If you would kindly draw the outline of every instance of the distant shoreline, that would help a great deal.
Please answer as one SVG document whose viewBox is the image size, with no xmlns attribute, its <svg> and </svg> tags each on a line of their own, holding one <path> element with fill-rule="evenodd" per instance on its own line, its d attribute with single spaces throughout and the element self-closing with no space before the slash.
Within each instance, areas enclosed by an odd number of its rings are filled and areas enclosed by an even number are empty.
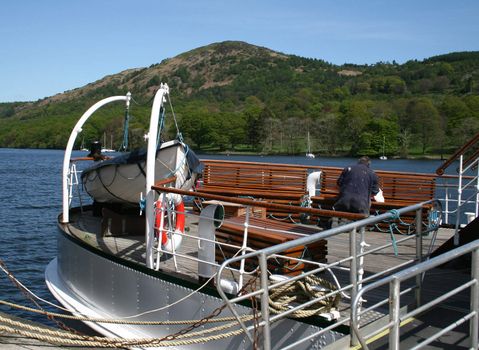
<svg viewBox="0 0 479 350">
<path fill-rule="evenodd" d="M 266 153 L 242 152 L 208 152 L 202 151 L 201 154 L 208 155 L 236 156 L 295 156 L 295 157 L 304 155 L 303 153 L 295 154 Z M 394 159 L 417 160 L 444 160 L 448 159 L 449 155 L 431 154 L 425 155 L 410 155 L 406 157 L 394 156 L 388 156 L 388 159 Z M 341 154 L 333 155 L 325 154 L 323 155 L 316 155 L 317 158 L 325 157 L 330 158 L 355 158 L 360 157 L 346 154 Z M 379 160 L 379 156 L 373 156 L 369 155 L 370 158 Z"/>
<path fill-rule="evenodd" d="M 235 151 L 233 152 L 225 152 L 227 151 L 219 152 L 200 151 L 192 150 L 199 154 L 206 155 L 236 156 L 255 156 L 259 157 L 266 156 L 286 156 L 297 157 L 304 156 L 304 153 L 292 154 L 268 153 L 242 152 Z M 405 160 L 444 160 L 448 159 L 449 155 L 443 156 L 436 154 L 428 154 L 426 155 L 410 155 L 406 157 L 392 156 L 388 156 L 389 161 L 393 159 L 398 160 L 402 159 Z M 326 158 L 355 158 L 360 157 L 346 154 L 342 154 L 330 155 L 326 154 L 324 155 L 317 155 L 316 157 L 320 159 L 321 157 Z M 64 149 L 56 148 L 26 148 L 4 147 L 0 147 L 0 149 L 10 149 L 39 150 L 65 151 Z M 379 160 L 379 156 L 368 156 L 374 160 Z M 81 150 L 76 149 L 72 150 L 80 152 Z"/>
</svg>

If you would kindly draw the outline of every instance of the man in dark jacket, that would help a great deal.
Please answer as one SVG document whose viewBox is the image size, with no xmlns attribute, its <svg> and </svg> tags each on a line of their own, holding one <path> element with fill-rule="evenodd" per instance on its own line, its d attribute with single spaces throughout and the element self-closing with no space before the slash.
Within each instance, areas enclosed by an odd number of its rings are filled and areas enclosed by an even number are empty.
<svg viewBox="0 0 479 350">
<path fill-rule="evenodd" d="M 339 198 L 334 205 L 334 209 L 340 211 L 345 211 L 355 213 L 369 214 L 370 208 L 371 196 L 376 195 L 379 191 L 378 182 L 378 178 L 374 171 L 370 169 L 370 161 L 369 157 L 365 156 L 360 158 L 357 164 L 344 168 L 338 179 L 337 183 L 340 188 Z"/>
</svg>

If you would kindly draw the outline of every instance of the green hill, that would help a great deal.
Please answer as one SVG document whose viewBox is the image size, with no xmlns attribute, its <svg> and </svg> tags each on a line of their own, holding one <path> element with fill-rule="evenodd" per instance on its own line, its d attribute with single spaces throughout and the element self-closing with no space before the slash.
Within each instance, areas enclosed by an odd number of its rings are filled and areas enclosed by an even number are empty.
<svg viewBox="0 0 479 350">
<path fill-rule="evenodd" d="M 131 140 L 134 147 L 141 147 L 151 106 L 151 100 L 161 81 L 168 83 L 177 119 L 184 137 L 196 151 L 239 151 L 293 154 L 305 152 L 307 131 L 311 134 L 313 152 L 323 154 L 366 154 L 375 156 L 382 152 L 383 138 L 387 139 L 385 149 L 388 155 L 424 154 L 449 152 L 479 130 L 479 52 L 456 52 L 401 64 L 394 62 L 380 62 L 373 65 L 334 65 L 321 60 L 289 55 L 241 42 L 227 41 L 198 48 L 144 68 L 131 69 L 106 77 L 82 87 L 33 102 L 0 103 L 0 147 L 63 148 L 74 123 L 87 108 L 99 99 L 131 91 L 135 102 L 132 107 Z M 103 110 L 84 128 L 82 139 L 87 141 L 101 138 L 104 133 L 111 135 L 118 145 L 121 141 L 124 107 L 117 105 Z M 166 128 L 173 136 L 175 131 L 170 122 Z"/>
</svg>

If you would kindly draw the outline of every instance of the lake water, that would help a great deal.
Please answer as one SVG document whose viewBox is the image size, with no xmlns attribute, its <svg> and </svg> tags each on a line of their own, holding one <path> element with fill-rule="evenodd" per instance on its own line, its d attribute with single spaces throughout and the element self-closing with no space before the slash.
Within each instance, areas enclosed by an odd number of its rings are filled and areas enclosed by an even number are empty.
<svg viewBox="0 0 479 350">
<path fill-rule="evenodd" d="M 61 171 L 63 156 L 63 150 L 38 150 L 0 149 L 0 240 L 0 257 L 12 273 L 28 288 L 40 297 L 56 303 L 46 287 L 44 280 L 44 268 L 56 255 L 57 250 L 56 243 L 56 219 L 61 209 Z M 355 158 L 323 158 L 309 159 L 304 157 L 270 156 L 261 157 L 241 156 L 200 155 L 200 158 L 211 159 L 222 159 L 311 165 L 342 166 L 357 162 Z M 377 169 L 432 173 L 442 162 L 437 160 L 373 160 L 372 168 Z M 0 270 L 0 297 L 5 300 L 30 306 L 34 306 Z M 0 310 L 45 323 L 52 324 L 42 316 L 33 316 L 29 313 L 10 310 L 0 305 Z M 57 311 L 50 307 L 44 307 L 48 310 Z M 79 152 L 73 156 L 85 155 Z"/>
</svg>

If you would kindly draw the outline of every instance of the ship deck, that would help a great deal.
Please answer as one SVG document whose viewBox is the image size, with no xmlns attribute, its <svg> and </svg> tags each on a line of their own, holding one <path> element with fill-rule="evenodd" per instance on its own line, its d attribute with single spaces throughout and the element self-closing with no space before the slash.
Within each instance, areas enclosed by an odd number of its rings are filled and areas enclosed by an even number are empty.
<svg viewBox="0 0 479 350">
<path fill-rule="evenodd" d="M 144 266 L 145 262 L 145 239 L 144 235 L 103 236 L 100 217 L 94 217 L 90 212 L 86 211 L 82 214 L 78 213 L 73 214 L 71 222 L 68 226 L 70 234 L 80 239 L 87 244 L 108 254 Z M 198 234 L 198 216 L 187 216 L 187 238 L 183 239 L 176 262 L 170 256 L 162 259 L 159 267 L 161 271 L 192 282 L 198 283 L 198 262 L 192 258 L 197 256 L 198 242 L 195 238 Z M 398 245 L 397 256 L 391 246 L 388 250 L 367 255 L 364 260 L 364 279 L 374 274 L 402 264 L 406 264 L 416 256 L 415 243 L 413 239 Z M 455 286 L 462 284 L 468 276 L 468 270 L 442 268 L 432 270 L 425 275 L 422 293 L 423 301 L 433 300 Z M 334 262 L 349 256 L 349 234 L 340 234 L 327 239 L 327 259 L 328 263 Z M 453 230 L 442 228 L 438 230 L 436 239 L 432 243 L 432 234 L 423 237 L 423 253 L 427 255 L 428 249 L 432 251 L 441 245 L 453 235 Z M 391 243 L 391 233 L 372 231 L 365 231 L 365 241 L 370 249 Z M 458 310 L 466 310 L 469 305 L 469 293 L 463 293 L 442 304 L 442 308 Z M 366 300 L 363 304 L 364 308 L 388 297 L 388 286 L 384 286 L 366 295 Z M 342 265 L 344 269 L 335 271 L 335 276 L 341 285 L 349 283 L 348 263 Z M 382 312 L 376 312 L 364 315 L 361 322 L 366 324 L 383 317 Z M 344 298 L 339 307 L 342 318 L 349 316 L 350 308 L 349 301 Z M 399 241 L 409 236 L 395 234 L 395 240 Z M 410 293 L 410 297 L 405 298 L 405 303 L 412 302 L 414 293 Z M 325 272 L 323 277 L 329 278 Z"/>
</svg>

